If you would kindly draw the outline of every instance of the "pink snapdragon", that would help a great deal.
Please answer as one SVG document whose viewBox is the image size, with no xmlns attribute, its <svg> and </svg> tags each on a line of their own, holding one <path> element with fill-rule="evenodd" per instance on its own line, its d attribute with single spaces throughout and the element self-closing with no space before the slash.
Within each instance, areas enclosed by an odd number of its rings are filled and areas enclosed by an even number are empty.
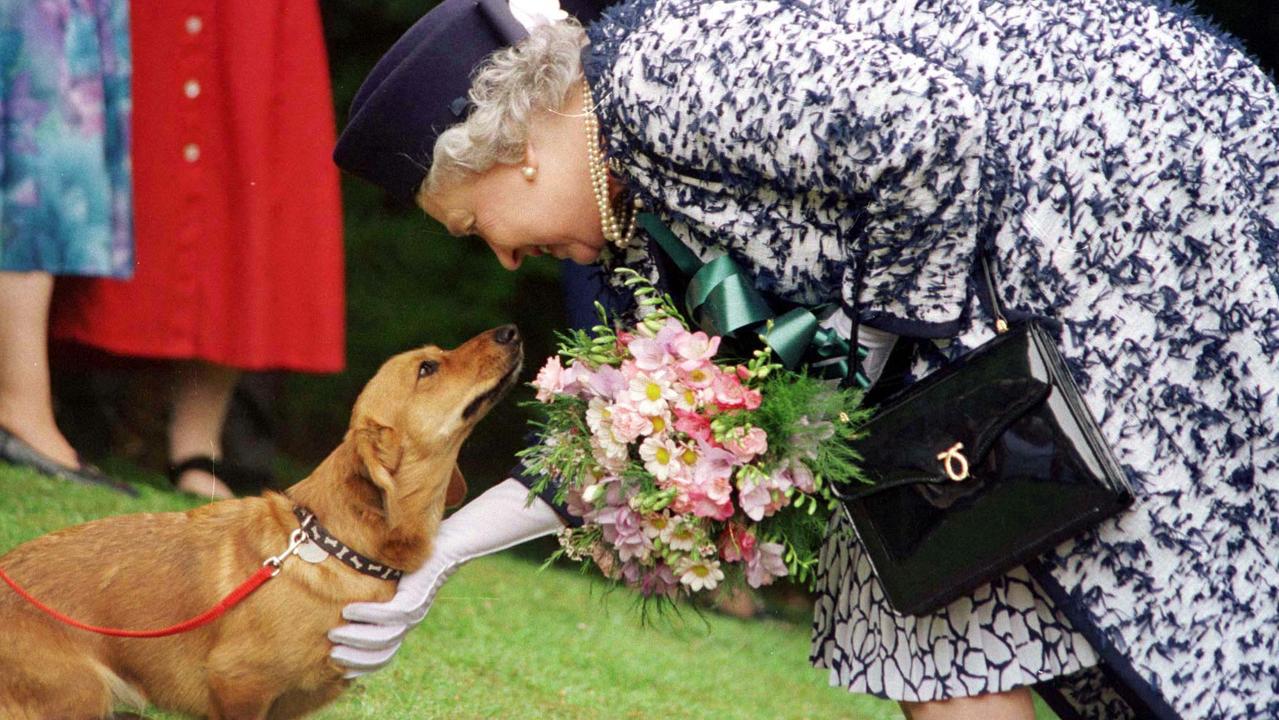
<svg viewBox="0 0 1279 720">
<path fill-rule="evenodd" d="M 766 512 L 773 500 L 770 490 L 762 481 L 766 478 L 757 472 L 741 472 L 738 478 L 738 502 L 743 512 L 752 520 L 758 522 L 766 516 Z"/>
<path fill-rule="evenodd" d="M 674 425 L 675 430 L 684 433 L 700 443 L 709 444 L 714 442 L 709 418 L 702 414 L 675 409 L 676 419 Z"/>
<path fill-rule="evenodd" d="M 745 464 L 768 451 L 767 434 L 762 428 L 738 426 L 730 429 L 722 439 L 723 446 L 735 455 L 739 463 Z"/>
<path fill-rule="evenodd" d="M 774 485 L 780 487 L 784 485 L 792 486 L 801 493 L 810 494 L 816 492 L 816 485 L 814 475 L 807 465 L 795 458 L 781 464 L 774 470 L 774 474 L 777 478 Z"/>
<path fill-rule="evenodd" d="M 597 396 L 608 399 L 615 399 L 627 386 L 629 381 L 618 368 L 608 365 L 601 365 L 588 375 L 584 375 L 578 382 L 584 385 Z"/>
<path fill-rule="evenodd" d="M 719 336 L 709 337 L 702 331 L 695 332 L 684 332 L 675 336 L 669 346 L 681 370 L 688 372 L 696 368 L 705 368 L 718 350 L 721 338 Z"/>
<path fill-rule="evenodd" d="M 781 543 L 766 542 L 757 545 L 755 556 L 746 561 L 746 578 L 749 585 L 755 589 L 772 583 L 776 578 L 787 576 L 789 573 L 782 556 L 785 548 Z"/>
<path fill-rule="evenodd" d="M 737 523 L 729 523 L 721 534 L 718 543 L 720 557 L 727 562 L 740 562 L 744 560 L 748 561 L 754 557 L 757 541 L 753 531 Z"/>
</svg>

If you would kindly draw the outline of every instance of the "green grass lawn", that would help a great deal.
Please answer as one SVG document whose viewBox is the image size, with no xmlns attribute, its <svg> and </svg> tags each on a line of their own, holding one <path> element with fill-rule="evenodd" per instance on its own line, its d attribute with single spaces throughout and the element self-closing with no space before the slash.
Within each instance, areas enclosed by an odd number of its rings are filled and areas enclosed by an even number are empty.
<svg viewBox="0 0 1279 720">
<path fill-rule="evenodd" d="M 626 592 L 604 593 L 603 585 L 577 573 L 554 568 L 543 571 L 519 558 L 497 555 L 467 564 L 443 587 L 427 620 L 413 632 L 392 666 L 364 679 L 317 717 L 329 719 L 368 718 L 707 718 L 722 719 L 841 718 L 875 720 L 901 717 L 895 704 L 827 687 L 825 673 L 808 666 L 808 625 L 771 621 L 740 621 L 712 614 L 643 628 Z M 183 510 L 197 502 L 160 489 L 160 477 L 142 476 L 128 468 L 108 467 L 118 475 L 138 482 L 144 494 L 135 500 L 97 489 L 72 486 L 0 465 L 0 553 L 30 538 L 61 527 L 112 514 Z M 153 711 L 149 717 L 170 718 L 175 716 Z"/>
</svg>

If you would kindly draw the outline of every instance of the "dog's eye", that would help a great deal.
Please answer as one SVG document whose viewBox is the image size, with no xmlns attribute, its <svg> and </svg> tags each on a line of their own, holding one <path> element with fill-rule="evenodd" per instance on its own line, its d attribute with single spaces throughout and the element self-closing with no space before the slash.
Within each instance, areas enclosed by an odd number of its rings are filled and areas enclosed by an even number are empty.
<svg viewBox="0 0 1279 720">
<path fill-rule="evenodd" d="M 435 373 L 438 369 L 438 362 L 427 360 L 421 362 L 418 369 L 418 378 L 424 378 Z"/>
</svg>

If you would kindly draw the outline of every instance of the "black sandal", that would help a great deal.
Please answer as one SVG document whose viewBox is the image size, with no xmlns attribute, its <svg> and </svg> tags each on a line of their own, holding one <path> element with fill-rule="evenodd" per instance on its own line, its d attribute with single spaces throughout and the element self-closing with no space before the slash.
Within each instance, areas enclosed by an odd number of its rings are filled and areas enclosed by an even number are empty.
<svg viewBox="0 0 1279 720">
<path fill-rule="evenodd" d="M 170 464 L 167 471 L 167 476 L 172 486 L 176 489 L 183 474 L 189 470 L 198 470 L 208 473 L 218 480 L 226 484 L 219 471 L 225 471 L 226 465 L 221 461 L 207 455 L 198 455 L 189 457 L 179 462 Z M 187 493 L 196 495 L 196 493 Z"/>
</svg>

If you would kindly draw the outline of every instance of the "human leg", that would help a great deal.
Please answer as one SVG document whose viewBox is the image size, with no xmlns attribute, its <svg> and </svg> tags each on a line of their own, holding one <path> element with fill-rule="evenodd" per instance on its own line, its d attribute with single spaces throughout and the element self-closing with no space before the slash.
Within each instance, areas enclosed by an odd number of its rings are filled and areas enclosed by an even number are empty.
<svg viewBox="0 0 1279 720">
<path fill-rule="evenodd" d="M 178 363 L 174 370 L 173 408 L 169 423 L 168 442 L 170 463 L 176 464 L 193 457 L 204 456 L 220 458 L 222 450 L 222 432 L 229 402 L 240 374 L 237 369 L 200 361 Z M 196 468 L 187 470 L 176 479 L 176 487 L 183 491 L 207 497 L 220 499 L 234 497 L 232 492 L 219 478 L 204 470 Z"/>
<path fill-rule="evenodd" d="M 53 276 L 46 272 L 22 272 L 0 271 L 0 361 L 0 426 L 8 430 L 54 461 L 73 468 L 78 466 L 77 454 L 56 425 L 53 412 L 47 342 L 49 309 L 54 281 Z"/>
<path fill-rule="evenodd" d="M 921 702 L 903 702 L 899 704 L 908 720 L 1034 720 L 1035 714 L 1031 693 L 1028 688 L 1022 687 L 1006 692 L 986 694 L 967 698 L 955 698 L 941 701 Z"/>
</svg>

